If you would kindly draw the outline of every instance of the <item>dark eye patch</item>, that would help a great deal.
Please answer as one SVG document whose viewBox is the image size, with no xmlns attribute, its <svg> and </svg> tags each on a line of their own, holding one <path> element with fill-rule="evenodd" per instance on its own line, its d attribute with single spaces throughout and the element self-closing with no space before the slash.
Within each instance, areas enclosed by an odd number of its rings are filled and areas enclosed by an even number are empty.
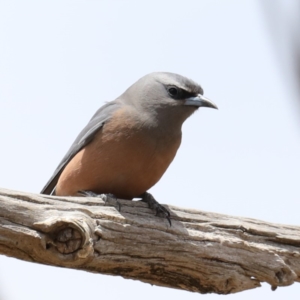
<svg viewBox="0 0 300 300">
<path fill-rule="evenodd" d="M 178 87 L 174 86 L 169 86 L 168 85 L 167 90 L 170 96 L 174 99 L 179 100 L 183 100 L 190 97 L 194 96 L 194 94 Z"/>
<path fill-rule="evenodd" d="M 178 88 L 174 87 L 170 87 L 168 90 L 168 91 L 170 95 L 170 96 L 175 97 L 177 97 L 180 92 Z"/>
</svg>

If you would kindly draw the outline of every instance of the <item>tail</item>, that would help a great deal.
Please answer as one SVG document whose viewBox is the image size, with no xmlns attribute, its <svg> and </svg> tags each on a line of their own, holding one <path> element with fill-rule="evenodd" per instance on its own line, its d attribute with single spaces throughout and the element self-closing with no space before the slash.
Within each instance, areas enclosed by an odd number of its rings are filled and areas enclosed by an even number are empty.
<svg viewBox="0 0 300 300">
<path fill-rule="evenodd" d="M 40 193 L 42 194 L 49 195 L 55 195 L 55 188 L 57 184 L 58 180 L 59 177 L 61 172 L 58 173 L 53 175 L 41 191 Z"/>
</svg>

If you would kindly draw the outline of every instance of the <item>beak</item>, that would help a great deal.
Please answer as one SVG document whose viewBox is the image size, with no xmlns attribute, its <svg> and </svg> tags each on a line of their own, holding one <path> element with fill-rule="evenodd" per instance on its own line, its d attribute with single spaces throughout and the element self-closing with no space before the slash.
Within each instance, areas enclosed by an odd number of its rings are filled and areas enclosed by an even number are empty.
<svg viewBox="0 0 300 300">
<path fill-rule="evenodd" d="M 192 97 L 185 99 L 184 105 L 194 106 L 201 107 L 207 107 L 211 108 L 218 109 L 218 107 L 212 101 L 200 94 L 196 95 L 198 96 Z"/>
</svg>

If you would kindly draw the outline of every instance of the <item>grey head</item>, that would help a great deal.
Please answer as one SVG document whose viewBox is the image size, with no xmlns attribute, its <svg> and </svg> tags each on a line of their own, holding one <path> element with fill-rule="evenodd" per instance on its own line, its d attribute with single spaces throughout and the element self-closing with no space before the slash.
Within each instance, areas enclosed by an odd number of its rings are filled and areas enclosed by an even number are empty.
<svg viewBox="0 0 300 300">
<path fill-rule="evenodd" d="M 141 78 L 124 92 L 120 97 L 123 103 L 127 103 L 136 107 L 142 114 L 146 114 L 154 116 L 156 120 L 158 119 L 162 119 L 172 123 L 174 122 L 182 124 L 191 114 L 201 107 L 208 107 L 217 109 L 217 106 L 211 101 L 203 96 L 203 90 L 201 86 L 193 81 L 187 78 L 177 74 L 164 72 L 154 72 L 156 73 L 151 73 Z"/>
</svg>

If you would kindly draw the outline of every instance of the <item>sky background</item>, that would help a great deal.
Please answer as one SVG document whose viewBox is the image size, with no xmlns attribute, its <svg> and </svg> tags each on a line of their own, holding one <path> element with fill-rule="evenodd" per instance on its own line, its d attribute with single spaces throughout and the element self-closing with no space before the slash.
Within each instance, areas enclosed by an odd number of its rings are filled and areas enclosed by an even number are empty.
<svg viewBox="0 0 300 300">
<path fill-rule="evenodd" d="M 287 45 L 283 32 L 278 35 L 271 34 L 266 14 L 268 7 L 261 4 L 271 2 L 251 0 L 120 1 L 114 0 L 104 1 L 15 1 L 0 1 L 0 128 L 1 138 L 0 161 L 0 183 L 3 188 L 38 193 L 48 180 L 77 135 L 98 108 L 106 102 L 114 99 L 141 76 L 154 71 L 174 72 L 188 77 L 201 84 L 205 95 L 218 105 L 219 111 L 202 108 L 184 123 L 182 144 L 174 161 L 159 183 L 150 190 L 161 203 L 238 216 L 254 218 L 276 223 L 299 225 L 300 127 L 300 107 L 289 66 L 290 62 L 288 48 L 278 51 L 278 46 Z M 202 295 L 160 287 L 121 278 L 34 264 L 0 256 L 0 300 L 28 299 L 32 300 L 102 298 L 113 299 L 182 299 L 189 300 L 203 298 L 213 300 L 222 297 L 217 295 Z M 277 289 L 274 293 L 267 283 L 262 288 L 226 296 L 226 299 L 299 299 L 300 284 Z M 294 0 L 280 1 L 285 17 L 283 25 L 292 19 Z"/>
</svg>

